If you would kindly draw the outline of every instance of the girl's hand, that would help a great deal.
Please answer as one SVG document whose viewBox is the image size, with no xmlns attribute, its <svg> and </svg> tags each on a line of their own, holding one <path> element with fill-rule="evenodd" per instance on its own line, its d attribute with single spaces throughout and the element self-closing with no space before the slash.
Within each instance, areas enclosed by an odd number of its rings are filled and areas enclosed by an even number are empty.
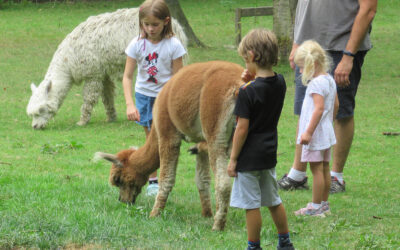
<svg viewBox="0 0 400 250">
<path fill-rule="evenodd" d="M 247 70 L 249 69 L 245 69 L 242 73 L 241 77 L 244 82 L 248 82 L 254 79 L 255 77 L 256 76 L 252 74 Z"/>
<path fill-rule="evenodd" d="M 300 138 L 300 144 L 304 145 L 308 145 L 310 143 L 312 136 L 313 135 L 311 135 L 306 132 L 302 134 Z"/>
<path fill-rule="evenodd" d="M 128 120 L 133 121 L 140 121 L 140 115 L 136 107 L 132 104 L 127 106 L 127 116 Z"/>
<path fill-rule="evenodd" d="M 230 177 L 237 177 L 236 167 L 237 161 L 235 160 L 230 160 L 228 165 L 227 172 Z"/>
</svg>

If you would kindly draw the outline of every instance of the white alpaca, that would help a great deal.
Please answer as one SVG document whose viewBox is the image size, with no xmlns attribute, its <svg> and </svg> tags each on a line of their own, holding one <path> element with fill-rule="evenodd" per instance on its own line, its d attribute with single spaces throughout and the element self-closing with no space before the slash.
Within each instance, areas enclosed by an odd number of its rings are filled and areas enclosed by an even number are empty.
<svg viewBox="0 0 400 250">
<path fill-rule="evenodd" d="M 27 114 L 33 118 L 32 125 L 33 129 L 40 129 L 45 127 L 50 119 L 56 114 L 72 85 L 85 82 L 83 89 L 83 104 L 81 108 L 81 116 L 78 125 L 84 125 L 89 122 L 92 110 L 101 95 L 106 110 L 108 122 L 116 119 L 116 112 L 114 106 L 114 90 L 115 86 L 113 80 L 121 80 L 126 59 L 125 49 L 131 40 L 139 34 L 139 13 L 137 8 L 130 9 L 121 9 L 111 13 L 106 13 L 96 16 L 90 17 L 84 22 L 79 25 L 63 40 L 54 54 L 44 79 L 38 87 L 31 83 L 32 94 L 27 107 Z M 172 19 L 173 32 L 186 48 L 187 39 L 181 26 L 176 20 Z"/>
</svg>

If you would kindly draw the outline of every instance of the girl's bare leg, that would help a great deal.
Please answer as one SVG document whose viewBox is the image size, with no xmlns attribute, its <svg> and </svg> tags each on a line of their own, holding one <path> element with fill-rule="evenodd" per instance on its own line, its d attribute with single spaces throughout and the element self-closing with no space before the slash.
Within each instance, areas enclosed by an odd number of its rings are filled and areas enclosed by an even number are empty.
<svg viewBox="0 0 400 250">
<path fill-rule="evenodd" d="M 313 181 L 312 198 L 312 202 L 315 204 L 321 204 L 322 198 L 323 200 L 323 195 L 325 191 L 325 178 L 324 171 L 323 162 L 310 162 L 310 168 L 312 172 L 313 176 Z"/>
<path fill-rule="evenodd" d="M 324 201 L 328 201 L 330 191 L 331 181 L 331 176 L 330 171 L 329 162 L 323 162 L 323 167 L 324 183 L 324 191 L 322 196 L 322 200 Z"/>
</svg>

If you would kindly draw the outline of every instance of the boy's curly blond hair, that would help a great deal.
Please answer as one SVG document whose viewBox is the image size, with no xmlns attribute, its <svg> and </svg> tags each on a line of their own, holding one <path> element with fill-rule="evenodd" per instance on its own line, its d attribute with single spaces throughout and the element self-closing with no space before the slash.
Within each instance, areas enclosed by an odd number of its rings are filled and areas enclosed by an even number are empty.
<svg viewBox="0 0 400 250">
<path fill-rule="evenodd" d="M 275 35 L 272 31 L 266 29 L 259 28 L 249 31 L 240 43 L 238 48 L 238 52 L 240 56 L 247 60 L 249 55 L 250 50 L 254 55 L 254 61 L 259 67 L 264 68 L 270 68 L 278 64 L 278 43 L 277 39 Z"/>
</svg>

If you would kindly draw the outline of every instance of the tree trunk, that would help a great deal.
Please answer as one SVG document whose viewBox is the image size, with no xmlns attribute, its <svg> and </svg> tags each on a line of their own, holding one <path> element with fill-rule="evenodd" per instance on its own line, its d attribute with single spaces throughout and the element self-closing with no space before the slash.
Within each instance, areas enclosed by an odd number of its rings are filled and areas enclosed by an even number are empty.
<svg viewBox="0 0 400 250">
<path fill-rule="evenodd" d="M 165 0 L 170 10 L 172 16 L 180 23 L 183 28 L 188 39 L 189 46 L 207 47 L 197 38 L 197 37 L 193 31 L 181 7 L 178 0 Z"/>
<path fill-rule="evenodd" d="M 295 17 L 295 13 L 297 4 L 297 0 L 274 0 L 273 3 L 274 7 L 273 24 L 273 28 L 276 35 L 277 35 L 279 47 L 280 61 L 283 63 L 287 63 L 288 59 L 291 49 L 293 41 L 293 32 Z"/>
</svg>

